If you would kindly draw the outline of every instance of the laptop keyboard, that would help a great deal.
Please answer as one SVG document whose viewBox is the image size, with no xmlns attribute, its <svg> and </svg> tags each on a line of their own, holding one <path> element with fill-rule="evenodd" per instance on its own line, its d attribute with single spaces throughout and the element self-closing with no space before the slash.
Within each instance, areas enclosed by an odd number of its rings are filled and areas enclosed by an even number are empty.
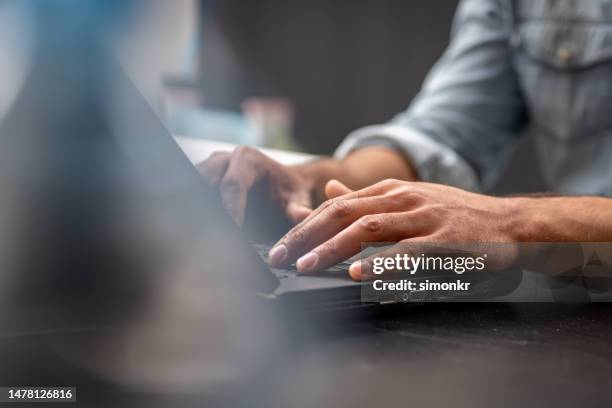
<svg viewBox="0 0 612 408">
<path fill-rule="evenodd" d="M 348 276 L 348 270 L 352 262 L 353 261 L 347 260 L 329 268 L 322 272 L 323 275 L 328 274 L 342 274 Z M 268 260 L 268 254 L 272 246 L 267 244 L 254 243 L 252 241 L 251 243 L 260 257 L 261 257 L 264 262 L 269 265 Z M 280 268 L 271 268 L 279 277 L 285 277 L 294 275 L 298 272 L 294 263 L 287 267 L 279 269 Z"/>
</svg>

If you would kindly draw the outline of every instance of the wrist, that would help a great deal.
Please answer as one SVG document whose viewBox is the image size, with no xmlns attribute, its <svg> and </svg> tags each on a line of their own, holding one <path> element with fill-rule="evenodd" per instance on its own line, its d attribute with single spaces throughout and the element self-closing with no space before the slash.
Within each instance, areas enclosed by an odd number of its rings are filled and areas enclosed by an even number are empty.
<svg viewBox="0 0 612 408">
<path fill-rule="evenodd" d="M 555 218 L 551 214 L 552 209 L 541 208 L 542 200 L 537 198 L 529 197 L 510 197 L 501 199 L 505 201 L 507 210 L 504 215 L 506 224 L 506 231 L 511 240 L 515 242 L 548 242 L 556 239 L 553 232 L 550 221 Z"/>
</svg>

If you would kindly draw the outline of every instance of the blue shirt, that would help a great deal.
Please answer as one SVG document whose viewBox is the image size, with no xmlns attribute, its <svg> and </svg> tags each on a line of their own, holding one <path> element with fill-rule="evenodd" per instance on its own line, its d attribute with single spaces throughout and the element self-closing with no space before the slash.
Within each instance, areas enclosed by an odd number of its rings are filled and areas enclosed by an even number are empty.
<svg viewBox="0 0 612 408">
<path fill-rule="evenodd" d="M 335 155 L 340 158 L 358 147 L 383 144 L 397 148 L 404 152 L 418 171 L 420 179 L 453 185 L 472 190 L 486 190 L 495 182 L 523 130 L 529 130 L 534 136 L 538 159 L 548 190 L 565 194 L 586 194 L 612 196 L 612 0 L 577 1 L 573 0 L 465 0 L 460 3 L 453 24 L 451 41 L 446 51 L 428 75 L 420 92 L 407 110 L 386 124 L 365 127 L 352 132 L 338 148 Z"/>
</svg>

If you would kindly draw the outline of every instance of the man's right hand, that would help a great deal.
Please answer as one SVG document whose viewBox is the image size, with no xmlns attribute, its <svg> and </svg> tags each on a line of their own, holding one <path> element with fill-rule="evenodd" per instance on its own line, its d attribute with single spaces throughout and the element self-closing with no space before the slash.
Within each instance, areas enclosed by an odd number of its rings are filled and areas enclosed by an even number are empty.
<svg viewBox="0 0 612 408">
<path fill-rule="evenodd" d="M 312 211 L 313 206 L 312 195 L 315 184 L 311 177 L 299 167 L 282 165 L 254 148 L 241 146 L 237 148 L 232 152 L 215 152 L 208 159 L 197 165 L 198 170 L 209 184 L 219 189 L 223 204 L 239 226 L 243 224 L 246 210 L 248 193 L 256 186 L 261 186 L 265 194 L 269 195 L 291 221 L 295 223 L 299 222 L 308 216 Z"/>
</svg>

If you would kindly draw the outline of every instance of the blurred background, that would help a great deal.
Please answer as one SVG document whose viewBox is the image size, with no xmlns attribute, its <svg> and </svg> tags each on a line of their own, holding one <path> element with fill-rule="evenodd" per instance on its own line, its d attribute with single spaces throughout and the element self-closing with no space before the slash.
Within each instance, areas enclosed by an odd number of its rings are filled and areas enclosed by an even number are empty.
<svg viewBox="0 0 612 408">
<path fill-rule="evenodd" d="M 292 150 L 315 154 L 330 155 L 349 132 L 365 125 L 384 123 L 406 108 L 417 93 L 427 73 L 448 45 L 452 21 L 459 0 L 377 0 L 306 0 L 179 0 L 171 2 L 152 0 L 138 13 L 129 35 L 138 46 L 125 54 L 126 65 L 137 84 L 147 77 L 150 82 L 141 87 L 170 130 L 177 135 L 243 144 Z M 518 146 L 508 167 L 491 191 L 498 194 L 541 191 L 544 184 L 535 158 L 531 139 L 527 136 Z M 149 56 L 142 58 L 142 44 L 151 44 Z"/>
<path fill-rule="evenodd" d="M 246 2 L 237 0 L 150 1 L 146 15 L 140 14 L 141 32 L 136 36 L 149 35 L 149 42 L 163 48 L 156 59 L 146 59 L 146 66 L 133 70 L 142 79 L 142 68 L 157 71 L 146 77 L 157 76 L 160 94 L 154 97 L 157 107 L 174 133 L 234 142 L 295 149 L 318 154 L 330 154 L 348 132 L 364 125 L 384 122 L 405 108 L 419 89 L 422 79 L 447 45 L 451 21 L 457 0 L 426 1 L 370 0 L 339 1 L 335 0 L 259 0 Z M 140 51 L 134 63 L 144 62 Z"/>
<path fill-rule="evenodd" d="M 385 122 L 407 107 L 419 89 L 424 77 L 448 44 L 452 20 L 458 1 L 344 0 L 173 0 L 132 0 L 118 3 L 128 21 L 117 29 L 117 54 L 131 78 L 172 132 L 176 135 L 329 155 L 349 132 L 362 126 Z M 0 59 L 0 119 L 18 90 L 27 50 L 28 34 L 23 32 L 24 18 L 17 1 L 0 1 L 0 49 L 17 58 Z M 529 138 L 525 138 L 509 168 L 493 191 L 500 193 L 540 191 L 542 184 Z M 529 178 L 517 177 L 517 173 L 533 175 Z"/>
</svg>

